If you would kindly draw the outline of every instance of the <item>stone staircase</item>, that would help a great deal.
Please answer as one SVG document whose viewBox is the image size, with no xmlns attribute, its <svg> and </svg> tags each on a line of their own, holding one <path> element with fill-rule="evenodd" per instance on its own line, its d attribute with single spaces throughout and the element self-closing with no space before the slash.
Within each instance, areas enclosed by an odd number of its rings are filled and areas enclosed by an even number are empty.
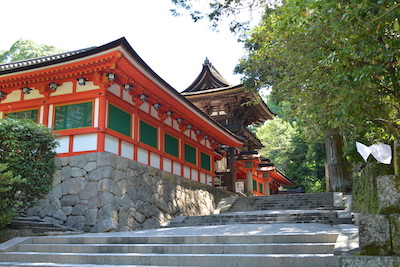
<svg viewBox="0 0 400 267">
<path fill-rule="evenodd" d="M 321 223 L 334 225 L 343 224 L 352 224 L 353 220 L 351 215 L 345 208 L 341 194 L 336 195 L 333 193 L 322 193 L 320 194 L 304 194 L 282 195 L 265 196 L 243 197 L 236 197 L 228 206 L 220 211 L 224 213 L 207 216 L 176 216 L 170 223 L 168 227 L 176 227 L 202 225 L 237 224 L 248 223 L 264 224 L 271 223 Z"/>
<path fill-rule="evenodd" d="M 12 222 L 7 226 L 11 229 L 17 229 L 21 230 L 28 229 L 35 235 L 46 235 L 51 232 L 52 234 L 57 233 L 61 234 L 66 233 L 72 233 L 74 234 L 79 233 L 83 233 L 82 231 L 72 228 L 57 224 L 51 222 L 47 222 L 37 218 L 31 217 L 19 217 L 11 221 Z"/>
<path fill-rule="evenodd" d="M 107 266 L 227 266 L 263 266 L 267 263 L 271 266 L 338 266 L 338 258 L 333 255 L 333 251 L 338 234 L 337 231 L 325 225 L 315 224 L 312 229 L 302 224 L 296 227 L 291 224 L 267 225 L 242 224 L 207 227 L 188 227 L 128 232 L 46 237 L 21 238 L 4 243 L 0 248 L 0 266 L 83 266 L 91 264 Z"/>
<path fill-rule="evenodd" d="M 313 194 L 288 194 L 265 196 L 242 197 L 236 198 L 235 202 L 230 207 L 226 212 L 239 212 L 248 211 L 271 210 L 343 210 L 344 208 L 343 197 L 341 193 L 315 193 Z"/>
<path fill-rule="evenodd" d="M 231 198 L 227 201 L 229 204 L 219 208 L 223 213 L 210 216 L 181 216 L 173 220 L 168 228 L 138 231 L 43 237 L 16 238 L 0 245 L 0 266 L 152 266 L 291 266 L 340 266 L 340 258 L 337 254 L 337 241 L 342 234 L 339 227 L 331 225 L 341 223 L 338 213 L 343 211 L 344 207 L 341 197 L 333 194 L 304 194 L 300 195 L 285 195 L 262 197 Z"/>
</svg>

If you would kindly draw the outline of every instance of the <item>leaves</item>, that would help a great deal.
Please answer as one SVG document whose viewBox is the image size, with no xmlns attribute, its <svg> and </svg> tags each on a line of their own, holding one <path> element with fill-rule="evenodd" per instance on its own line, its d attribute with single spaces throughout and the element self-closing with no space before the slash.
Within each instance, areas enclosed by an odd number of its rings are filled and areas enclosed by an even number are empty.
<svg viewBox="0 0 400 267">
<path fill-rule="evenodd" d="M 56 154 L 54 150 L 57 144 L 54 136 L 52 136 L 49 129 L 30 120 L 18 120 L 10 118 L 0 119 L 0 164 L 7 164 L 9 169 L 14 175 L 18 175 L 25 182 L 12 187 L 11 195 L 18 196 L 18 200 L 22 201 L 26 205 L 30 204 L 46 195 L 51 188 L 55 167 L 54 158 Z"/>
<path fill-rule="evenodd" d="M 242 59 L 235 71 L 245 75 L 244 84 L 248 87 L 256 90 L 272 85 L 272 98 L 277 102 L 283 101 L 291 103 L 292 107 L 288 115 L 296 118 L 310 138 L 318 137 L 329 128 L 339 128 L 346 138 L 376 138 L 381 140 L 400 137 L 400 129 L 396 123 L 400 118 L 400 79 L 399 57 L 400 37 L 394 30 L 395 14 L 398 4 L 379 1 L 373 4 L 352 0 L 344 2 L 297 0 L 287 0 L 284 5 L 266 11 L 262 21 L 252 32 L 245 44 L 249 54 Z"/>
<path fill-rule="evenodd" d="M 281 171 L 299 186 L 303 187 L 308 192 L 325 191 L 325 152 L 323 144 L 317 141 L 310 142 L 305 139 L 301 132 L 301 128 L 295 123 L 290 123 L 278 117 L 273 120 L 268 121 L 263 125 L 258 128 L 256 132 L 257 136 L 262 142 L 265 147 L 260 152 L 263 156 L 272 160 Z"/>
<path fill-rule="evenodd" d="M 22 60 L 50 55 L 52 55 L 63 52 L 63 50 L 58 49 L 53 46 L 45 45 L 39 45 L 32 41 L 20 39 L 13 44 L 9 50 L 0 51 L 0 63 L 6 63 L 14 61 L 18 61 Z"/>
</svg>

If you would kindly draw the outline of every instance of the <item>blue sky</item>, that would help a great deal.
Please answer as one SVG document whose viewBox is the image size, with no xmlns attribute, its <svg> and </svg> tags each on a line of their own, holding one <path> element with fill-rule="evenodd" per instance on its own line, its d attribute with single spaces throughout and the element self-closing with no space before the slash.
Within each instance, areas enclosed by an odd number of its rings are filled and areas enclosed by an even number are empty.
<svg viewBox="0 0 400 267">
<path fill-rule="evenodd" d="M 79 0 L 60 1 L 50 0 L 6 0 L 1 3 L 3 25 L 0 46 L 0 50 L 8 49 L 17 40 L 21 38 L 35 41 L 40 44 L 49 44 L 65 50 L 73 50 L 93 46 L 98 46 L 125 36 L 133 48 L 151 68 L 176 89 L 181 91 L 191 84 L 200 72 L 205 58 L 208 57 L 213 64 L 226 79 L 233 84 L 240 83 L 240 77 L 233 75 L 233 68 L 244 54 L 242 46 L 225 26 L 218 33 L 210 30 L 207 21 L 195 23 L 186 15 L 174 18 L 169 10 L 174 7 L 169 0 Z"/>
</svg>

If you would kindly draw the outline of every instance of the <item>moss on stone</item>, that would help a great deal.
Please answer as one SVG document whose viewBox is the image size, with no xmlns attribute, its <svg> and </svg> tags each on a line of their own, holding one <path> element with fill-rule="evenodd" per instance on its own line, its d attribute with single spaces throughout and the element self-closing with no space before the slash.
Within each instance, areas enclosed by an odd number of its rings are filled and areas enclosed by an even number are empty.
<svg viewBox="0 0 400 267">
<path fill-rule="evenodd" d="M 372 214 L 379 214 L 380 212 L 378 203 L 377 186 L 377 177 L 383 175 L 393 174 L 393 165 L 385 165 L 374 161 L 375 162 L 370 162 L 358 173 L 354 174 L 353 179 L 353 210 L 357 212 Z M 400 177 L 398 181 L 400 188 Z"/>
<path fill-rule="evenodd" d="M 360 250 L 360 254 L 364 256 L 385 256 L 392 255 L 391 245 L 389 244 L 385 245 L 387 246 L 372 246 L 374 245 L 367 246 L 363 248 Z"/>
</svg>

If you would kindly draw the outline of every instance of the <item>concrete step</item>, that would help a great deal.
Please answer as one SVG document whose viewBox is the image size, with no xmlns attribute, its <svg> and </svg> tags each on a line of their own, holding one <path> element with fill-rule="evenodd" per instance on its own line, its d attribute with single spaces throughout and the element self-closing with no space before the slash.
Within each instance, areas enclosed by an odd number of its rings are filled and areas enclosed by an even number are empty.
<svg viewBox="0 0 400 267">
<path fill-rule="evenodd" d="M 113 236 L 75 236 L 34 237 L 29 240 L 29 244 L 235 244 L 250 243 L 254 244 L 277 243 L 306 243 L 310 242 L 315 243 L 334 243 L 338 235 L 337 233 L 327 233 L 319 232 L 317 233 L 304 233 L 276 234 L 262 235 L 252 234 L 251 238 L 247 235 L 233 235 L 227 236 L 223 235 L 175 236 L 141 236 L 135 237 Z"/>
<path fill-rule="evenodd" d="M 338 257 L 334 255 L 334 245 L 340 232 L 334 227 L 322 224 L 310 224 L 306 227 L 298 224 L 279 224 L 273 225 L 263 224 L 257 225 L 249 224 L 231 225 L 204 227 L 184 227 L 125 232 L 63 236 L 28 237 L 15 239 L 0 245 L 0 266 L 8 266 L 16 262 L 29 263 L 33 266 L 62 266 L 66 264 L 80 266 L 95 264 L 106 266 L 121 265 L 182 266 L 265 266 L 266 262 L 270 266 L 338 266 Z"/>
<path fill-rule="evenodd" d="M 21 244 L 16 250 L 16 252 L 43 252 L 60 253 L 68 251 L 68 253 L 148 253 L 171 254 L 293 254 L 330 254 L 334 249 L 336 243 L 278 243 L 260 244 L 245 243 L 241 244 Z"/>
<path fill-rule="evenodd" d="M 236 198 L 236 199 L 228 209 L 224 209 L 224 212 L 256 211 L 259 210 L 286 210 L 290 209 L 293 210 L 297 209 L 336 210 L 341 210 L 345 208 L 344 206 L 343 195 L 339 193 L 317 193 L 315 194 L 296 194 L 263 196 L 241 197 Z"/>
<path fill-rule="evenodd" d="M 206 225 L 232 224 L 249 223 L 259 223 L 263 224 L 268 223 L 316 223 L 335 224 L 352 223 L 352 218 L 343 216 L 339 218 L 338 213 L 334 211 L 299 210 L 289 210 L 285 211 L 279 210 L 281 211 L 269 211 L 233 213 L 225 213 L 209 216 L 177 216 L 171 221 L 167 227 L 176 227 L 185 226 Z"/>
<path fill-rule="evenodd" d="M 178 266 L 218 266 L 222 267 L 241 266 L 265 266 L 267 262 L 269 266 L 289 266 L 294 267 L 299 266 L 338 266 L 340 259 L 332 254 L 247 254 L 175 254 L 159 254 L 155 253 L 151 254 L 131 253 L 43 253 L 33 252 L 29 253 L 19 252 L 7 252 L 0 254 L 0 261 L 7 262 L 31 262 L 73 264 L 98 264 L 127 265 Z"/>
<path fill-rule="evenodd" d="M 11 221 L 8 227 L 15 229 L 30 229 L 34 233 L 56 232 L 71 232 L 82 233 L 82 231 L 61 225 L 50 222 L 43 221 L 35 218 L 25 217 L 19 217 L 16 219 Z"/>
</svg>

